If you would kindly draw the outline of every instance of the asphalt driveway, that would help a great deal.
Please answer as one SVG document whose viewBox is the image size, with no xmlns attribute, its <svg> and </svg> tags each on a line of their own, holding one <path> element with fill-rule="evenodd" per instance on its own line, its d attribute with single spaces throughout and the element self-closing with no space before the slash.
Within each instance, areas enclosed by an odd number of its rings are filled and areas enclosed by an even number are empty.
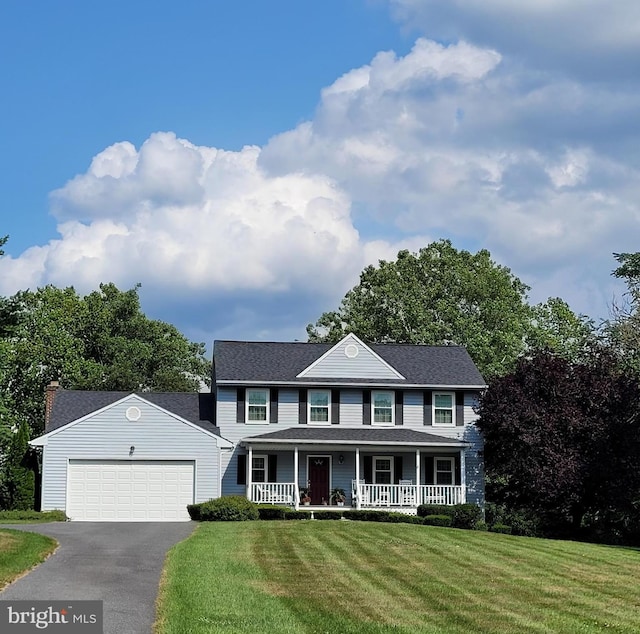
<svg viewBox="0 0 640 634">
<path fill-rule="evenodd" d="M 7 587 L 0 595 L 1 600 L 17 599 L 71 600 L 92 599 L 104 600 L 104 634 L 149 634 L 155 617 L 155 604 L 160 576 L 167 550 L 173 545 L 189 536 L 195 527 L 194 522 L 166 523 L 118 523 L 66 522 L 34 525 L 6 525 L 2 527 L 42 533 L 57 539 L 60 545 L 56 553 L 30 573 Z"/>
</svg>

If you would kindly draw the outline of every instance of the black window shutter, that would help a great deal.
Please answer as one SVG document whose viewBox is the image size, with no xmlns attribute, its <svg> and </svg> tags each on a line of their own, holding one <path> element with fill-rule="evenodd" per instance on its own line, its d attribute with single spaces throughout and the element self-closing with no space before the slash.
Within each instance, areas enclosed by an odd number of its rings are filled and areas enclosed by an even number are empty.
<svg viewBox="0 0 640 634">
<path fill-rule="evenodd" d="M 307 424 L 307 388 L 299 388 L 299 424 Z"/>
<path fill-rule="evenodd" d="M 241 454 L 237 456 L 237 485 L 246 485 L 246 477 L 247 455 L 245 454 Z"/>
<path fill-rule="evenodd" d="M 245 400 L 246 392 L 245 388 L 237 388 L 237 423 L 245 423 Z"/>
<path fill-rule="evenodd" d="M 401 390 L 395 390 L 395 425 L 399 426 L 403 425 L 403 398 L 404 392 Z"/>
<path fill-rule="evenodd" d="M 455 391 L 456 409 L 456 426 L 464 426 L 464 391 Z"/>
<path fill-rule="evenodd" d="M 362 396 L 363 408 L 363 425 L 371 425 L 371 390 L 363 390 Z"/>
<path fill-rule="evenodd" d="M 423 413 L 424 417 L 424 425 L 428 426 L 432 426 L 432 391 L 428 390 L 424 392 L 424 409 Z"/>
<path fill-rule="evenodd" d="M 277 482 L 277 455 L 273 454 L 274 455 L 268 455 L 268 465 L 267 482 Z"/>
<path fill-rule="evenodd" d="M 331 389 L 331 424 L 340 424 L 340 389 Z"/>
<path fill-rule="evenodd" d="M 434 456 L 426 456 L 425 459 L 425 484 L 429 485 L 430 484 L 434 484 Z"/>
<path fill-rule="evenodd" d="M 460 457 L 459 455 L 455 457 L 455 472 L 454 477 L 455 481 L 455 485 L 460 485 L 461 483 L 461 464 Z"/>
<path fill-rule="evenodd" d="M 271 388 L 270 393 L 270 423 L 278 423 L 278 388 Z"/>
<path fill-rule="evenodd" d="M 403 478 L 403 456 L 394 456 L 394 474 L 395 484 L 399 484 L 399 480 Z"/>
<path fill-rule="evenodd" d="M 373 471 L 372 456 L 363 456 L 363 463 L 364 479 L 366 484 L 373 484 Z"/>
</svg>

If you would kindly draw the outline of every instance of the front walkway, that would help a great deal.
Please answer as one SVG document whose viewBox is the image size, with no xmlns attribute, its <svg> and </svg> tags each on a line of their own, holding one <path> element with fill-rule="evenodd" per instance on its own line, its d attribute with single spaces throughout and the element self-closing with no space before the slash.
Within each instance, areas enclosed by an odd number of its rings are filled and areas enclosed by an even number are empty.
<svg viewBox="0 0 640 634">
<path fill-rule="evenodd" d="M 160 576 L 168 549 L 191 534 L 195 526 L 194 522 L 166 523 L 122 523 L 64 522 L 47 524 L 27 525 L 4 525 L 3 528 L 26 530 L 51 536 L 59 541 L 60 547 L 51 557 L 35 569 L 0 592 L 1 600 L 81 600 L 86 599 L 103 600 L 104 634 L 149 634 L 155 619 L 155 606 Z"/>
</svg>

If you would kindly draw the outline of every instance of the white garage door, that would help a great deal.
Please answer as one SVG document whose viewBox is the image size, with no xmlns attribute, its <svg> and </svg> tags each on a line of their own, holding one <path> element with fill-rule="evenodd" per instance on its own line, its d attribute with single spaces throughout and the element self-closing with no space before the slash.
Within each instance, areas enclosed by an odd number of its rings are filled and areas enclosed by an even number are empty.
<svg viewBox="0 0 640 634">
<path fill-rule="evenodd" d="M 99 521 L 186 521 L 190 519 L 185 506 L 194 502 L 194 463 L 190 461 L 119 461 L 71 460 L 68 467 L 67 514 L 72 520 Z"/>
</svg>

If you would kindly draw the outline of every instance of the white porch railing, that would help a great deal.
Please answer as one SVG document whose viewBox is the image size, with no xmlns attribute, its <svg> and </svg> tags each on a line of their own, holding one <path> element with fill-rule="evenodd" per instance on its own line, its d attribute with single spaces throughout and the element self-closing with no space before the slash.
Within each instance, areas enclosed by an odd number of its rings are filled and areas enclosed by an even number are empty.
<svg viewBox="0 0 640 634">
<path fill-rule="evenodd" d="M 464 503 L 464 492 L 462 486 L 446 485 L 401 485 L 367 484 L 360 483 L 355 496 L 359 495 L 361 508 L 391 507 L 416 507 L 422 504 L 436 504 L 451 505 Z"/>
<path fill-rule="evenodd" d="M 257 503 L 268 504 L 288 505 L 293 506 L 297 503 L 297 489 L 294 483 L 252 483 L 250 489 L 250 500 Z"/>
</svg>

